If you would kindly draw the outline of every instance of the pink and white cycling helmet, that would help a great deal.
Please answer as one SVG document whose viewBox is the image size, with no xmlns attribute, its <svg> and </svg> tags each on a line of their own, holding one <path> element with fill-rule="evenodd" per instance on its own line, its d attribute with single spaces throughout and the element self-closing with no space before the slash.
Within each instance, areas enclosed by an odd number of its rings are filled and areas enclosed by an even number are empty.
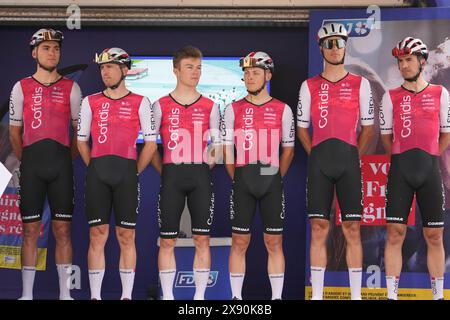
<svg viewBox="0 0 450 320">
<path fill-rule="evenodd" d="M 409 37 L 406 37 L 398 43 L 396 47 L 392 49 L 392 55 L 397 58 L 405 55 L 412 54 L 419 55 L 423 56 L 425 60 L 427 60 L 429 52 L 426 45 L 422 42 L 422 40 L 408 36 Z"/>
</svg>

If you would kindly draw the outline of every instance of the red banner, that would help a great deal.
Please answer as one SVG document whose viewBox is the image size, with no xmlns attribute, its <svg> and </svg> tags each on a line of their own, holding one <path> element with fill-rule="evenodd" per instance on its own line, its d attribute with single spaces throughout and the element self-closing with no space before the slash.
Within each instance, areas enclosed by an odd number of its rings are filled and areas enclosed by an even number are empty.
<svg viewBox="0 0 450 320">
<path fill-rule="evenodd" d="M 387 177 L 389 171 L 390 163 L 390 159 L 388 155 L 363 155 L 361 158 L 361 166 L 363 190 L 363 213 L 361 221 L 361 225 L 377 226 L 386 225 L 386 209 L 385 211 L 386 199 Z M 414 197 L 407 223 L 409 225 L 415 225 L 415 210 L 416 198 Z M 341 225 L 341 213 L 338 202 L 336 199 L 336 225 Z"/>
<path fill-rule="evenodd" d="M 0 235 L 13 235 L 22 236 L 22 223 L 19 206 L 19 198 L 17 194 L 3 194 L 0 198 Z M 40 236 L 42 237 L 44 232 L 44 224 L 41 224 Z"/>
</svg>

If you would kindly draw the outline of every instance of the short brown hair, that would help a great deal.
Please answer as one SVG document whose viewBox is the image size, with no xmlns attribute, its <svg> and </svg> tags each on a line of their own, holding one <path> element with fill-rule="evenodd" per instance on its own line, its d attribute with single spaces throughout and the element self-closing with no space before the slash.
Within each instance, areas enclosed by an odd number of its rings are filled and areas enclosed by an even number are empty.
<svg viewBox="0 0 450 320">
<path fill-rule="evenodd" d="M 182 59 L 189 58 L 197 58 L 202 59 L 203 56 L 201 50 L 193 46 L 189 45 L 188 45 L 176 51 L 173 56 L 173 66 L 174 68 L 178 68 Z"/>
</svg>

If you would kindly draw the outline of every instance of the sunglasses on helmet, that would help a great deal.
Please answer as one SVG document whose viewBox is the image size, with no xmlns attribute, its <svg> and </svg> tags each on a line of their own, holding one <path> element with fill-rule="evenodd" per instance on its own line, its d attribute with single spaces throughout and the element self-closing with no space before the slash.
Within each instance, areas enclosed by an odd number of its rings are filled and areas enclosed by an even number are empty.
<svg viewBox="0 0 450 320">
<path fill-rule="evenodd" d="M 395 57 L 403 56 L 411 53 L 411 49 L 407 47 L 403 48 L 404 49 L 399 49 L 396 47 L 392 49 L 392 55 Z"/>
<path fill-rule="evenodd" d="M 57 31 L 44 31 L 42 35 L 43 41 L 47 41 L 54 40 L 58 41 L 62 40 L 63 37 L 61 32 Z"/>
<path fill-rule="evenodd" d="M 102 52 L 99 56 L 96 52 L 95 59 L 94 63 L 102 63 L 111 61 L 112 59 L 111 55 L 107 52 Z"/>
<path fill-rule="evenodd" d="M 258 60 L 256 58 L 246 57 L 245 58 L 241 58 L 239 62 L 239 65 L 241 68 L 254 67 L 258 66 Z"/>
</svg>

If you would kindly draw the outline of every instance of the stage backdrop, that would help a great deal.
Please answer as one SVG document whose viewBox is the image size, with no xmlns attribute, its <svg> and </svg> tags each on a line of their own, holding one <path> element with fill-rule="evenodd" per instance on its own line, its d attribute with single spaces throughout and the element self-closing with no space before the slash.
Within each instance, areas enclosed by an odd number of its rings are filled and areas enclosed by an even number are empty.
<svg viewBox="0 0 450 320">
<path fill-rule="evenodd" d="M 316 33 L 320 26 L 328 22 L 342 22 L 350 32 L 345 61 L 346 70 L 367 78 L 371 84 L 375 107 L 375 126 L 377 134 L 367 154 L 362 157 L 362 165 L 364 196 L 364 208 L 361 230 L 364 256 L 363 261 L 363 299 L 386 299 L 384 264 L 384 244 L 386 239 L 384 202 L 389 159 L 384 153 L 379 134 L 378 111 L 383 94 L 389 89 L 399 86 L 402 82 L 395 60 L 391 54 L 391 50 L 404 36 L 412 36 L 422 39 L 429 47 L 430 55 L 424 71 L 425 79 L 431 83 L 440 84 L 450 90 L 450 8 L 427 8 L 423 9 L 389 9 L 378 11 L 355 10 L 313 11 L 310 18 L 309 76 L 313 76 L 323 71 L 323 61 L 316 40 Z M 432 299 L 426 261 L 426 245 L 423 237 L 420 210 L 414 203 L 408 225 L 408 230 L 403 249 L 403 267 L 399 287 L 399 299 Z M 327 245 L 328 251 L 328 261 L 324 293 L 326 299 L 350 299 L 348 274 L 345 258 L 345 240 L 340 226 L 339 215 L 333 207 L 331 228 Z M 444 242 L 446 254 L 446 273 L 450 271 L 450 204 L 450 147 L 443 155 L 440 162 L 446 195 L 446 209 L 444 235 Z M 305 299 L 311 299 L 309 252 L 310 226 L 308 222 L 306 256 Z M 444 285 L 446 298 L 450 298 L 450 279 L 446 276 Z"/>
</svg>

